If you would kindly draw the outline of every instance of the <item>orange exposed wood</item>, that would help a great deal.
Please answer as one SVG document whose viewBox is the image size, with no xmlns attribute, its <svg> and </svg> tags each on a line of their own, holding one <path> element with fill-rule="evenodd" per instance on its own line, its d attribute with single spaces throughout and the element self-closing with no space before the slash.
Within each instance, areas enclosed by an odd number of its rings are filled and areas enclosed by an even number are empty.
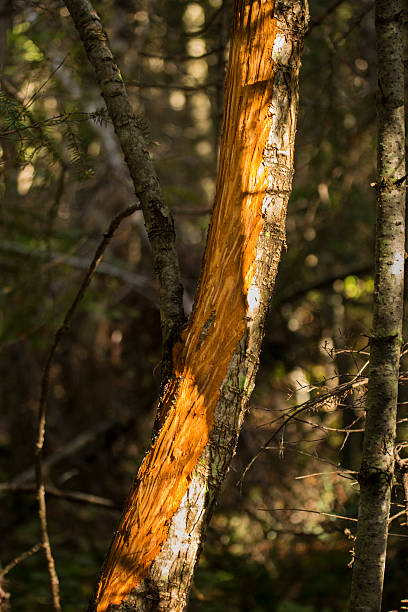
<svg viewBox="0 0 408 612">
<path fill-rule="evenodd" d="M 105 612 L 110 604 L 119 604 L 146 575 L 148 567 L 160 551 L 167 536 L 168 526 L 188 487 L 195 467 L 209 439 L 220 389 L 232 357 L 246 331 L 247 293 L 255 270 L 256 246 L 264 221 L 261 212 L 262 202 L 265 194 L 267 173 L 262 164 L 263 155 L 271 125 L 268 111 L 273 87 L 274 65 L 271 57 L 276 28 L 273 12 L 274 4 L 271 0 L 248 1 L 236 0 L 226 87 L 225 115 L 214 209 L 206 249 L 203 272 L 193 317 L 174 350 L 174 381 L 170 381 L 161 400 L 162 427 L 150 451 L 146 456 L 128 498 L 125 510 L 100 578 L 96 600 L 98 612 Z"/>
</svg>

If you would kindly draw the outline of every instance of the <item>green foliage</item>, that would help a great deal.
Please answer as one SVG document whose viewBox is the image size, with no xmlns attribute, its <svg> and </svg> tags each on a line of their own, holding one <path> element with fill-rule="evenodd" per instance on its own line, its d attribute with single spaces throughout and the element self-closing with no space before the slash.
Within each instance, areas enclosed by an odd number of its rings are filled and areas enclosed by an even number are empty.
<svg viewBox="0 0 408 612">
<path fill-rule="evenodd" d="M 4 123 L 5 129 L 22 130 L 25 126 L 25 121 L 27 114 L 25 108 L 14 99 L 3 91 L 0 91 L 0 118 Z"/>
<path fill-rule="evenodd" d="M 94 170 L 90 163 L 89 157 L 86 152 L 83 141 L 83 136 L 75 123 L 67 119 L 63 124 L 63 134 L 68 151 L 70 155 L 70 162 L 74 167 L 80 179 L 87 179 L 94 176 Z M 100 112 L 98 115 L 98 120 L 102 120 Z"/>
</svg>

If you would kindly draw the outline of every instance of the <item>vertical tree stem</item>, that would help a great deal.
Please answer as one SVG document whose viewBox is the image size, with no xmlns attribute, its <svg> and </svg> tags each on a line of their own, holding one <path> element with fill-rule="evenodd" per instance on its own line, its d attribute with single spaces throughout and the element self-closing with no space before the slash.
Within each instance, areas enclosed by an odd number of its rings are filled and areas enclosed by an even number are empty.
<svg viewBox="0 0 408 612">
<path fill-rule="evenodd" d="M 393 482 L 399 364 L 403 311 L 403 288 L 405 249 L 405 151 L 403 41 L 402 31 L 403 0 L 376 0 L 377 68 L 377 128 L 378 132 L 377 155 L 377 211 L 375 269 L 375 283 L 366 427 L 361 468 L 359 473 L 360 493 L 359 515 L 353 573 L 350 611 L 355 612 L 378 612 L 381 607 L 392 483 Z"/>
<path fill-rule="evenodd" d="M 96 251 L 94 257 L 75 297 L 64 318 L 63 322 L 56 332 L 53 343 L 50 349 L 42 375 L 37 432 L 35 460 L 36 489 L 38 508 L 38 512 L 41 528 L 41 542 L 46 555 L 49 579 L 53 605 L 55 612 L 60 612 L 61 608 L 59 590 L 59 582 L 52 553 L 47 524 L 47 517 L 42 457 L 44 447 L 48 398 L 51 368 L 56 351 L 64 334 L 69 328 L 77 308 L 83 297 L 86 290 L 91 282 L 105 251 L 122 220 L 132 214 L 138 209 L 138 205 L 133 204 L 113 218 Z"/>
<path fill-rule="evenodd" d="M 163 341 L 163 377 L 170 374 L 172 367 L 171 351 L 173 343 L 185 321 L 182 298 L 183 289 L 181 284 L 178 257 L 175 244 L 174 224 L 170 211 L 165 203 L 156 172 L 148 151 L 138 118 L 135 114 L 130 103 L 122 76 L 111 51 L 107 35 L 103 28 L 98 15 L 88 0 L 65 0 L 65 4 L 70 13 L 93 69 L 127 164 L 143 213 L 144 219 L 152 250 L 153 264 L 159 287 L 159 300 Z"/>
</svg>

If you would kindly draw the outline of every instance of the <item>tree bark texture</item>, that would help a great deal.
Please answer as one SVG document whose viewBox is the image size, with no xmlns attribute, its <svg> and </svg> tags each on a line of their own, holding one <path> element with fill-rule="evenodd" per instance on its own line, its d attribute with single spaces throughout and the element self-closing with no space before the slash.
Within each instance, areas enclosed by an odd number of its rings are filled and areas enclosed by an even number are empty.
<svg viewBox="0 0 408 612">
<path fill-rule="evenodd" d="M 376 0 L 377 71 L 377 130 L 378 134 L 377 151 L 377 206 L 375 284 L 366 424 L 362 461 L 359 475 L 360 491 L 359 514 L 352 583 L 351 612 L 378 612 L 381 608 L 391 494 L 394 472 L 394 454 L 396 426 L 399 362 L 402 330 L 405 245 L 405 145 L 403 39 L 402 25 L 403 15 L 403 0 Z"/>
<path fill-rule="evenodd" d="M 88 0 L 65 0 L 65 4 L 69 11 L 82 41 L 89 60 L 93 68 L 111 120 L 120 143 L 143 213 L 145 223 L 152 250 L 153 263 L 159 287 L 159 301 L 164 350 L 163 355 L 163 372 L 168 374 L 171 370 L 171 360 L 168 353 L 185 320 L 182 298 L 183 293 L 175 241 L 174 223 L 170 211 L 164 201 L 156 172 L 147 149 L 140 123 L 131 106 L 120 71 L 114 61 L 107 37 L 97 14 Z"/>
<path fill-rule="evenodd" d="M 229 62 L 226 80 L 224 120 L 214 209 L 208 235 L 200 284 L 190 321 L 173 348 L 173 372 L 159 400 L 156 437 L 140 468 L 129 494 L 122 517 L 100 575 L 94 600 L 89 609 L 97 612 L 156 610 L 176 612 L 185 609 L 194 568 L 213 506 L 231 462 L 257 370 L 265 319 L 285 238 L 286 209 L 292 182 L 300 58 L 308 16 L 307 0 L 235 0 Z"/>
</svg>

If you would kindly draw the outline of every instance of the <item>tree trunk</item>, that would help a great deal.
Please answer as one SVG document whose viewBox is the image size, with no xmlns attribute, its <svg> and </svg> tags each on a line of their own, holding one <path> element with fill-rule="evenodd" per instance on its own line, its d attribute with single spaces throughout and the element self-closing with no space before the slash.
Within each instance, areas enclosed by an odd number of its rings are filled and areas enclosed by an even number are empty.
<svg viewBox="0 0 408 612">
<path fill-rule="evenodd" d="M 226 80 L 224 121 L 214 210 L 207 241 L 200 284 L 190 322 L 172 349 L 173 372 L 164 388 L 159 402 L 156 437 L 140 468 L 129 494 L 121 520 L 99 578 L 95 598 L 89 609 L 95 611 L 182 610 L 186 607 L 191 580 L 210 515 L 234 453 L 240 428 L 254 383 L 263 334 L 263 326 L 274 284 L 282 248 L 285 244 L 285 219 L 293 172 L 293 158 L 298 96 L 298 76 L 303 39 L 308 17 L 307 0 L 235 0 L 228 72 Z M 97 35 L 88 45 L 81 33 L 89 57 L 89 48 L 98 44 Z M 72 15 L 77 0 L 66 0 Z"/>
<path fill-rule="evenodd" d="M 377 98 L 377 128 L 378 132 L 377 159 L 378 178 L 377 187 L 376 268 L 368 393 L 366 426 L 362 462 L 359 475 L 360 491 L 359 515 L 353 572 L 351 603 L 351 612 L 378 612 L 381 607 L 392 483 L 393 483 L 399 363 L 402 327 L 403 303 L 403 286 L 405 251 L 405 181 L 404 78 L 402 24 L 403 12 L 403 0 L 376 0 L 377 68 L 378 85 Z"/>
</svg>

